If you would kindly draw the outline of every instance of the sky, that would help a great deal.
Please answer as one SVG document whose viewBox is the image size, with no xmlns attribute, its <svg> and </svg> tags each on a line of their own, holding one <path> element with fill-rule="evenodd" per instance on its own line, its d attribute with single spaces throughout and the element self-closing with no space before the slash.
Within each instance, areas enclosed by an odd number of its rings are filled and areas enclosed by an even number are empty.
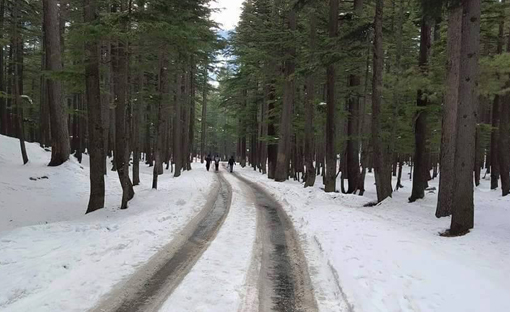
<svg viewBox="0 0 510 312">
<path fill-rule="evenodd" d="M 211 7 L 221 9 L 221 11 L 213 13 L 212 16 L 213 20 L 220 24 L 221 28 L 226 31 L 233 30 L 239 21 L 240 13 L 241 15 L 242 4 L 244 0 L 216 0 L 211 2 Z"/>
</svg>

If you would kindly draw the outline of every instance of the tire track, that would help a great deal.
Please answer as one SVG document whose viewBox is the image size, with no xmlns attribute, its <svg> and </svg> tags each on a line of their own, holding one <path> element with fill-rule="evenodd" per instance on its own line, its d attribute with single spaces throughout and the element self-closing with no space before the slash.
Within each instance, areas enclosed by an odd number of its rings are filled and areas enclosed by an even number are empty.
<svg viewBox="0 0 510 312">
<path fill-rule="evenodd" d="M 231 187 L 222 175 L 218 173 L 218 184 L 211 192 L 209 199 L 204 208 L 185 228 L 172 242 L 151 258 L 151 260 L 119 288 L 110 293 L 108 298 L 96 307 L 92 312 L 122 312 L 157 311 L 189 272 L 216 236 L 230 210 L 232 194 Z"/>
<path fill-rule="evenodd" d="M 251 266 L 254 270 L 258 270 L 258 275 L 253 277 L 253 271 L 251 279 L 247 284 L 249 293 L 245 297 L 252 302 L 245 302 L 240 311 L 247 311 L 251 308 L 263 312 L 273 311 L 278 312 L 316 312 L 318 309 L 305 257 L 299 243 L 298 236 L 291 221 L 279 203 L 261 187 L 239 175 L 234 175 L 252 190 L 257 208 L 257 240 L 261 249 L 259 252 L 254 252 L 254 258 Z M 256 285 L 257 299 L 253 299 L 254 285 Z"/>
</svg>

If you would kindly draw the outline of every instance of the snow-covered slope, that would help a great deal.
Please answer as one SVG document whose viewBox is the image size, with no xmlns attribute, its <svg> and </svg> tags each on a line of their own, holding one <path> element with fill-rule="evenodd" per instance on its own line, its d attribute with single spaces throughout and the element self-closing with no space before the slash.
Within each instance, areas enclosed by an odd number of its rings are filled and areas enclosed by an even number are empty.
<svg viewBox="0 0 510 312">
<path fill-rule="evenodd" d="M 84 311 L 91 307 L 117 283 L 131 274 L 169 241 L 193 217 L 199 212 L 205 202 L 215 175 L 207 172 L 197 163 L 195 169 L 174 180 L 168 172 L 161 176 L 158 191 L 151 190 L 151 168 L 141 167 L 141 185 L 135 188 L 136 196 L 130 203 L 129 209 L 124 211 L 119 210 L 121 191 L 116 172 L 109 172 L 106 182 L 107 187 L 106 208 L 85 216 L 89 193 L 88 158 L 84 157 L 83 165 L 72 159 L 60 167 L 52 168 L 46 166 L 50 158 L 50 153 L 41 149 L 37 144 L 26 144 L 31 163 L 22 166 L 18 140 L 0 136 L 0 311 L 52 311 Z"/>
<path fill-rule="evenodd" d="M 440 237 L 438 233 L 448 229 L 450 218 L 436 219 L 434 215 L 437 194 L 427 194 L 425 199 L 412 204 L 406 203 L 412 186 L 407 176 L 404 182 L 405 187 L 394 194 L 393 198 L 378 206 L 369 208 L 362 205 L 376 199 L 373 174 L 366 177 L 367 196 L 327 194 L 322 190 L 321 176 L 317 178 L 317 187 L 304 189 L 302 184 L 295 182 L 277 183 L 250 169 L 240 170 L 243 175 L 259 182 L 283 202 L 298 231 L 302 236 L 311 271 L 315 272 L 312 277 L 321 311 L 339 311 L 337 301 L 329 299 L 331 291 L 335 292 L 336 300 L 346 300 L 355 312 L 417 311 L 436 312 L 477 312 L 481 311 L 510 312 L 510 266 L 510 197 L 502 198 L 499 191 L 489 191 L 489 181 L 484 181 L 475 191 L 476 208 L 474 229 L 465 237 L 449 238 Z M 330 280 L 336 280 L 336 289 L 322 289 Z M 437 187 L 437 180 L 430 185 Z"/>
</svg>

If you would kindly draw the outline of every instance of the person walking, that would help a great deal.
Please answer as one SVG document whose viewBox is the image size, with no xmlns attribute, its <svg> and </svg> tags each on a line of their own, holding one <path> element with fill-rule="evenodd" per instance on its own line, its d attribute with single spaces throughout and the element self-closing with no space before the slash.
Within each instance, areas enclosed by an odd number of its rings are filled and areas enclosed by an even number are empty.
<svg viewBox="0 0 510 312">
<path fill-rule="evenodd" d="M 233 172 L 233 168 L 235 164 L 235 161 L 234 156 L 231 156 L 228 162 L 230 171 L 231 173 Z"/>
<path fill-rule="evenodd" d="M 215 171 L 219 171 L 219 168 L 220 158 L 217 154 L 214 160 L 215 162 Z"/>
<path fill-rule="evenodd" d="M 206 167 L 207 171 L 209 171 L 212 160 L 212 158 L 210 154 L 208 155 L 207 156 L 205 160 L 206 162 Z"/>
</svg>

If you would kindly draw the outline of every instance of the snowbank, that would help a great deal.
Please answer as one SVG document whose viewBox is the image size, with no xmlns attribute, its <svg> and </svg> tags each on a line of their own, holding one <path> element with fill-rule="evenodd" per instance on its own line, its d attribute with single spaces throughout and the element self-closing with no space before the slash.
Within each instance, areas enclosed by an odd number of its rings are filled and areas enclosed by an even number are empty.
<svg viewBox="0 0 510 312">
<path fill-rule="evenodd" d="M 394 311 L 461 312 L 478 311 L 505 312 L 510 311 L 510 268 L 507 263 L 510 258 L 510 198 L 502 198 L 499 191 L 489 191 L 488 180 L 475 190 L 476 209 L 474 230 L 464 237 L 452 238 L 439 237 L 438 233 L 448 228 L 450 219 L 436 219 L 434 215 L 437 194 L 427 194 L 425 199 L 412 204 L 406 203 L 412 187 L 407 177 L 404 182 L 405 188 L 394 194 L 393 198 L 376 207 L 364 208 L 364 204 L 376 199 L 373 175 L 368 175 L 366 183 L 367 189 L 366 196 L 336 194 L 326 194 L 322 189 L 321 176 L 317 179 L 318 185 L 313 188 L 304 189 L 302 184 L 295 182 L 277 183 L 250 169 L 237 171 L 264 186 L 277 198 L 282 201 L 303 239 L 305 252 L 311 266 L 312 278 L 316 290 L 325 291 L 326 295 L 320 293 L 317 297 L 321 311 L 345 311 L 332 297 L 341 298 L 351 307 L 347 310 L 359 312 Z M 337 285 L 333 295 L 328 296 L 328 291 L 323 289 L 324 282 L 333 280 Z M 430 185 L 437 187 L 437 180 Z"/>
<path fill-rule="evenodd" d="M 122 195 L 116 172 L 109 172 L 106 182 L 107 187 L 106 208 L 85 216 L 88 199 L 89 186 L 87 157 L 81 166 L 74 159 L 57 168 L 46 167 L 51 155 L 35 144 L 26 144 L 31 163 L 23 167 L 17 140 L 0 135 L 0 311 L 52 311 L 84 311 L 92 307 L 105 294 L 131 274 L 169 241 L 200 211 L 210 190 L 214 175 L 205 171 L 200 164 L 195 164 L 193 170 L 176 179 L 166 172 L 160 179 L 158 191 L 151 190 L 151 168 L 141 167 L 141 185 L 135 188 L 136 196 L 131 202 L 128 210 L 122 211 L 118 209 Z"/>
</svg>

